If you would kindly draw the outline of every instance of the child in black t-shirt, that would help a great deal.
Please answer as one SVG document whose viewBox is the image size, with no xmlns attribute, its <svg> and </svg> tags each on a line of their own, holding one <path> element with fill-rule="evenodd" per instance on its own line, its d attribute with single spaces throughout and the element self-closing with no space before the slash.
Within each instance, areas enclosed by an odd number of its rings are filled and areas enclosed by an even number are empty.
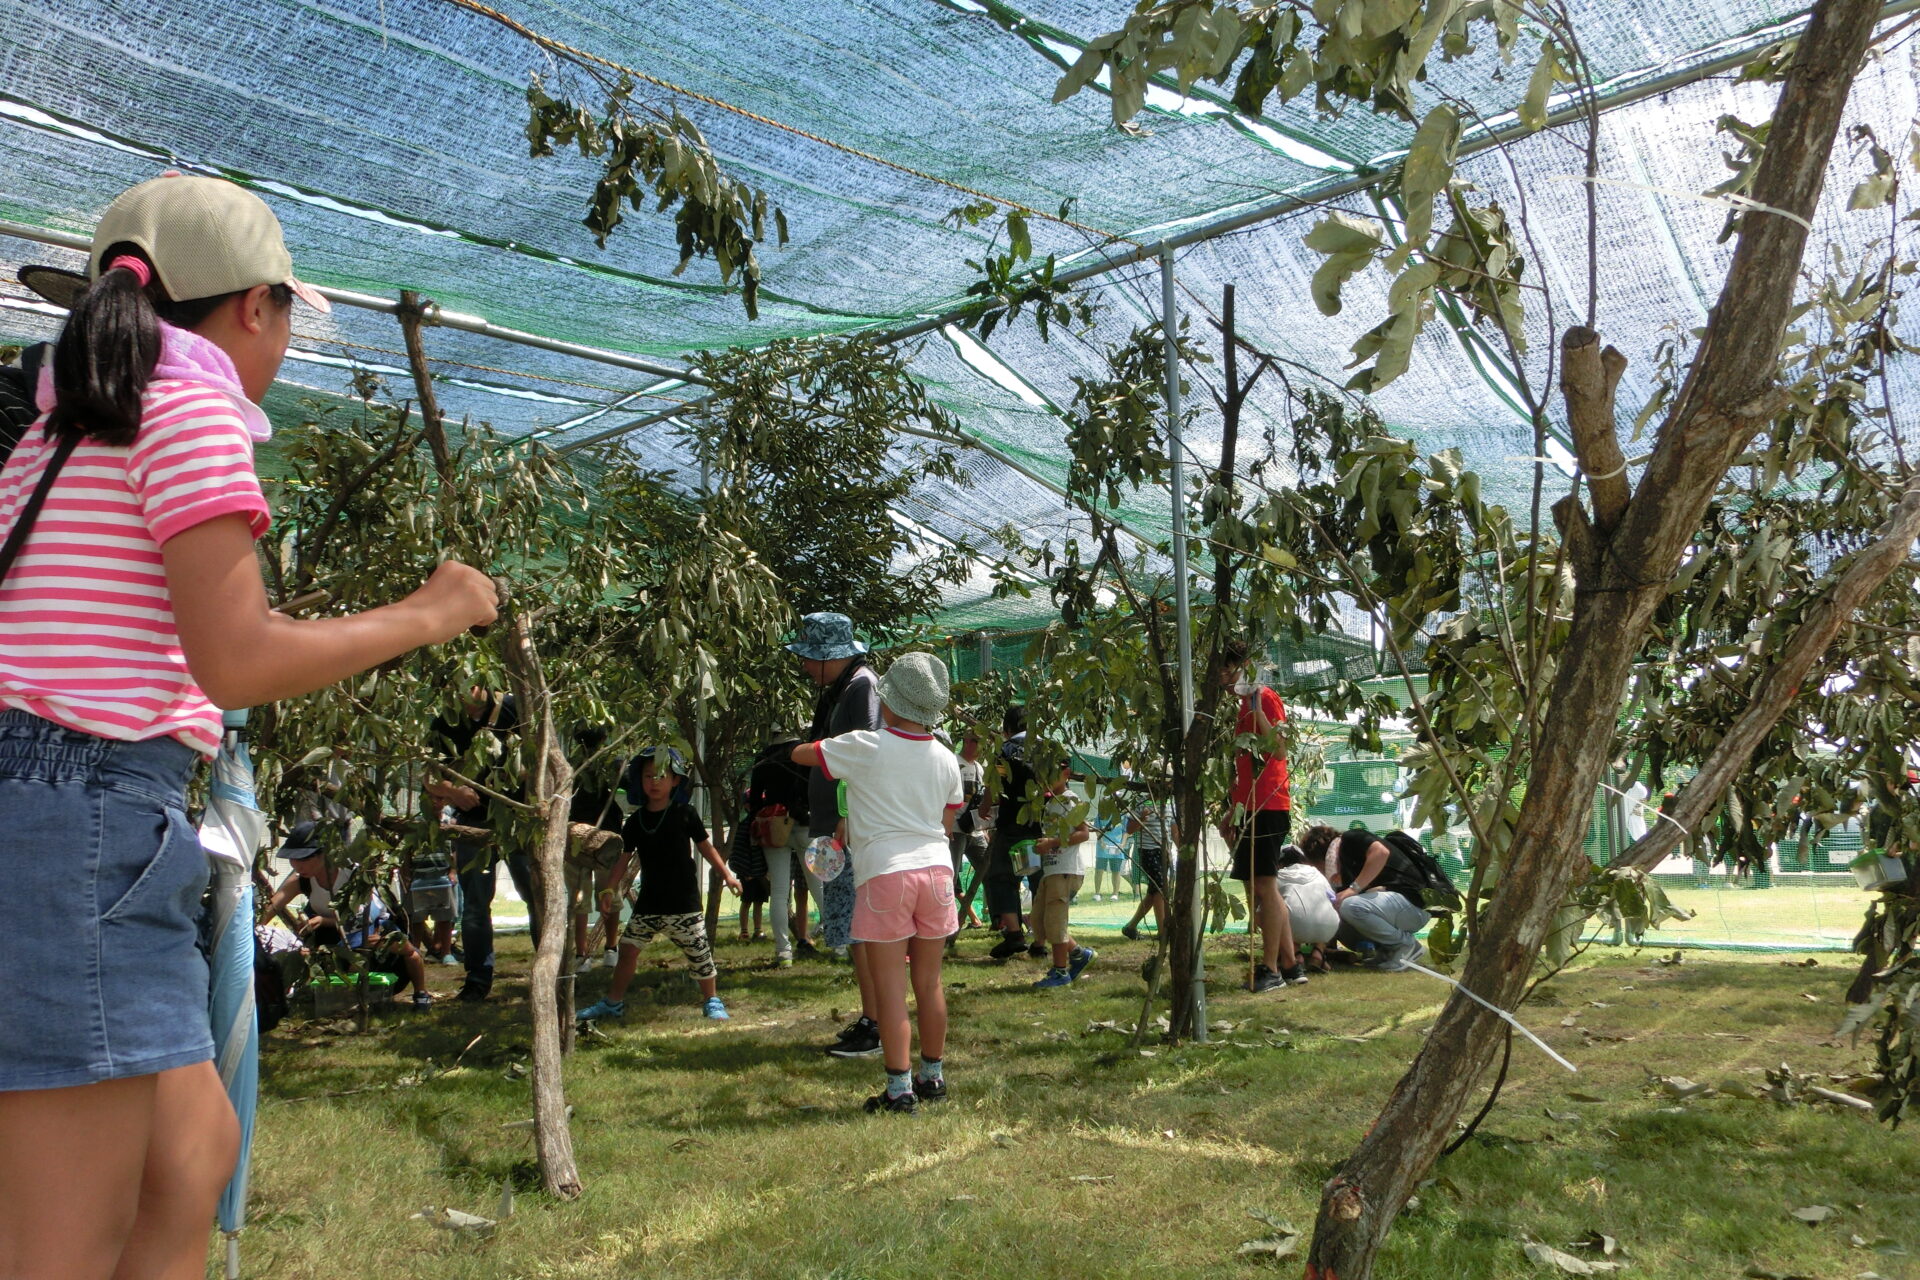
<svg viewBox="0 0 1920 1280">
<path fill-rule="evenodd" d="M 726 1020 L 729 1014 L 717 994 L 717 974 L 701 908 L 700 879 L 693 853 L 695 849 L 721 873 L 727 886 L 738 893 L 740 884 L 712 842 L 703 823 L 691 805 L 673 798 L 688 773 L 681 756 L 670 748 L 658 747 L 639 753 L 639 781 L 645 802 L 627 816 L 622 831 L 626 854 L 613 882 L 623 883 L 629 860 L 638 859 L 641 880 L 632 898 L 632 914 L 622 936 L 617 968 L 607 996 L 579 1014 L 581 1021 L 622 1017 L 625 995 L 636 971 L 640 949 L 663 931 L 685 953 L 705 1000 L 705 1017 Z"/>
</svg>

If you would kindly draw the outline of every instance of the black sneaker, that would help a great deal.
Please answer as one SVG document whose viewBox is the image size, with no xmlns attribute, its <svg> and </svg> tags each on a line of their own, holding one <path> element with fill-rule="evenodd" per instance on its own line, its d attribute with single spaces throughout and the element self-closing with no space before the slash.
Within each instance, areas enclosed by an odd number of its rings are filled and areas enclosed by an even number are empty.
<svg viewBox="0 0 1920 1280">
<path fill-rule="evenodd" d="M 820 951 L 809 939 L 801 938 L 796 940 L 794 945 L 795 953 L 798 957 L 817 959 L 822 955 Z"/>
<path fill-rule="evenodd" d="M 918 1100 L 913 1092 L 895 1096 L 884 1092 L 868 1099 L 864 1105 L 865 1111 L 870 1114 L 885 1112 L 904 1114 L 913 1114 L 917 1112 Z"/>
<path fill-rule="evenodd" d="M 1256 967 L 1250 988 L 1255 994 L 1273 990 L 1286 984 L 1282 975 L 1260 964 Z"/>
<path fill-rule="evenodd" d="M 883 1052 L 877 1027 L 868 1022 L 856 1027 L 851 1034 L 827 1050 L 828 1055 L 843 1059 L 866 1058 L 878 1056 Z"/>
<path fill-rule="evenodd" d="M 988 953 L 993 960 L 1006 960 L 1018 954 L 1027 946 L 1022 939 L 1011 937 L 1003 937 L 1002 941 L 994 946 Z"/>
<path fill-rule="evenodd" d="M 1039 958 L 1048 955 L 1051 947 L 1043 941 L 1035 940 L 1027 949 L 1027 953 L 1030 957 Z"/>
<path fill-rule="evenodd" d="M 490 986 L 469 980 L 461 988 L 457 997 L 459 1001 L 466 1003 L 476 1003 L 483 1002 L 488 999 L 490 992 Z"/>
<path fill-rule="evenodd" d="M 835 1040 L 825 1051 L 829 1052 L 844 1045 L 857 1038 L 873 1026 L 865 1016 L 861 1015 L 838 1033 Z"/>
<path fill-rule="evenodd" d="M 1279 976 L 1287 983 L 1293 985 L 1306 985 L 1309 980 L 1304 962 L 1297 962 L 1293 966 L 1282 969 Z"/>
<path fill-rule="evenodd" d="M 928 1102 L 944 1101 L 947 1097 L 947 1087 L 943 1079 L 930 1079 L 915 1077 L 913 1084 L 914 1092 L 919 1099 Z"/>
<path fill-rule="evenodd" d="M 1131 941 L 1137 941 L 1139 938 L 1139 930 L 1137 925 L 1132 923 L 1122 926 L 1120 931 L 1123 937 Z"/>
</svg>

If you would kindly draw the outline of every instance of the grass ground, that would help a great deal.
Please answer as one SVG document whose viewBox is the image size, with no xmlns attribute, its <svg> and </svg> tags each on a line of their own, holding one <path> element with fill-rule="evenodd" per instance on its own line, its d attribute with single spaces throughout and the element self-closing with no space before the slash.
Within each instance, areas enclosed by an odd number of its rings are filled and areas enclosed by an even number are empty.
<svg viewBox="0 0 1920 1280">
<path fill-rule="evenodd" d="M 764 969 L 765 944 L 719 948 L 731 1023 L 704 1022 L 670 947 L 649 951 L 625 1020 L 570 1059 L 568 1085 L 585 1197 L 563 1205 L 541 1197 L 531 1166 L 524 1016 L 525 938 L 506 942 L 504 978 L 489 1004 L 381 1014 L 365 1036 L 290 1024 L 268 1038 L 253 1178 L 253 1222 L 242 1238 L 247 1275 L 279 1277 L 790 1277 L 817 1280 L 923 1280 L 926 1276 L 1229 1277 L 1299 1273 L 1235 1256 L 1240 1243 L 1273 1233 L 1250 1210 L 1310 1228 L 1319 1187 L 1372 1118 L 1446 995 L 1441 983 L 1417 974 L 1343 973 L 1258 998 L 1230 987 L 1244 964 L 1236 943 L 1215 941 L 1210 1016 L 1224 1028 L 1209 1046 L 1130 1052 L 1122 1036 L 1089 1025 L 1135 1018 L 1146 943 L 1111 942 L 1075 988 L 1032 992 L 1039 962 L 988 963 L 981 934 L 969 934 L 947 976 L 955 1028 L 948 1060 L 953 1100 L 913 1118 L 862 1115 L 859 1103 L 881 1082 L 878 1062 L 839 1063 L 818 1053 L 857 1000 L 844 965 Z M 1649 1085 L 1649 1071 L 1712 1083 L 1757 1081 L 1766 1067 L 1848 1075 L 1865 1052 L 1825 1042 L 1840 1013 L 1846 968 L 1830 955 L 1808 969 L 1767 957 L 1699 955 L 1662 968 L 1654 951 L 1590 955 L 1525 1008 L 1522 1018 L 1582 1069 L 1573 1077 L 1522 1043 L 1501 1105 L 1397 1226 L 1377 1273 L 1384 1278 L 1543 1276 L 1521 1251 L 1526 1238 L 1563 1247 L 1594 1229 L 1618 1238 L 1636 1276 L 1915 1277 L 1920 1247 L 1920 1146 L 1857 1115 L 1720 1096 L 1679 1103 Z M 487 1239 L 464 1238 L 408 1217 L 429 1204 L 495 1216 L 504 1184 L 520 1187 L 516 1212 Z M 1836 1211 L 1814 1228 L 1789 1215 L 1812 1204 Z M 435 969 L 435 986 L 450 993 L 459 970 Z M 581 978 L 586 999 L 605 985 L 599 972 Z"/>
</svg>

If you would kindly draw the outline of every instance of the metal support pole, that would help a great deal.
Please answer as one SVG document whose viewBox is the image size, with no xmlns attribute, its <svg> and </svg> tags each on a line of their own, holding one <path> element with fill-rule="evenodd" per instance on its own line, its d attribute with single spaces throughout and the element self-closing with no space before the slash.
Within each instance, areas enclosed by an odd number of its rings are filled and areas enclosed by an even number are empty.
<svg viewBox="0 0 1920 1280">
<path fill-rule="evenodd" d="M 1174 570 L 1176 640 L 1183 737 L 1191 732 L 1194 720 L 1194 701 L 1186 526 L 1184 507 L 1184 445 L 1182 437 L 1176 295 L 1173 250 L 1170 244 L 1161 250 L 1162 316 L 1171 481 L 1172 547 Z M 1204 942 L 1206 911 L 1196 911 L 1192 986 L 1193 1038 L 1196 1043 L 1207 1042 Z M 1197 832 L 1196 857 L 1205 839 L 1204 826 L 1196 815 L 1181 815 L 1183 828 Z M 1196 895 L 1199 888 L 1199 868 L 1195 871 Z"/>
</svg>

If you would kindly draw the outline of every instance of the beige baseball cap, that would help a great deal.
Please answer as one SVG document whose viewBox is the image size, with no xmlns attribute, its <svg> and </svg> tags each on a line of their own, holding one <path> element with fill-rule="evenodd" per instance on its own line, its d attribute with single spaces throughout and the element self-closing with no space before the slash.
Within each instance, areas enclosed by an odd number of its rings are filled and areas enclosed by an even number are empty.
<svg viewBox="0 0 1920 1280">
<path fill-rule="evenodd" d="M 332 310 L 329 301 L 311 286 L 295 278 L 278 220 L 267 204 L 251 192 L 225 179 L 192 175 L 169 175 L 150 180 L 124 191 L 105 211 L 94 232 L 88 276 L 97 280 L 103 269 L 102 256 L 115 244 L 132 243 L 145 251 L 168 295 L 179 302 L 222 295 L 264 284 L 286 284 L 301 299 L 321 313 Z"/>
</svg>

